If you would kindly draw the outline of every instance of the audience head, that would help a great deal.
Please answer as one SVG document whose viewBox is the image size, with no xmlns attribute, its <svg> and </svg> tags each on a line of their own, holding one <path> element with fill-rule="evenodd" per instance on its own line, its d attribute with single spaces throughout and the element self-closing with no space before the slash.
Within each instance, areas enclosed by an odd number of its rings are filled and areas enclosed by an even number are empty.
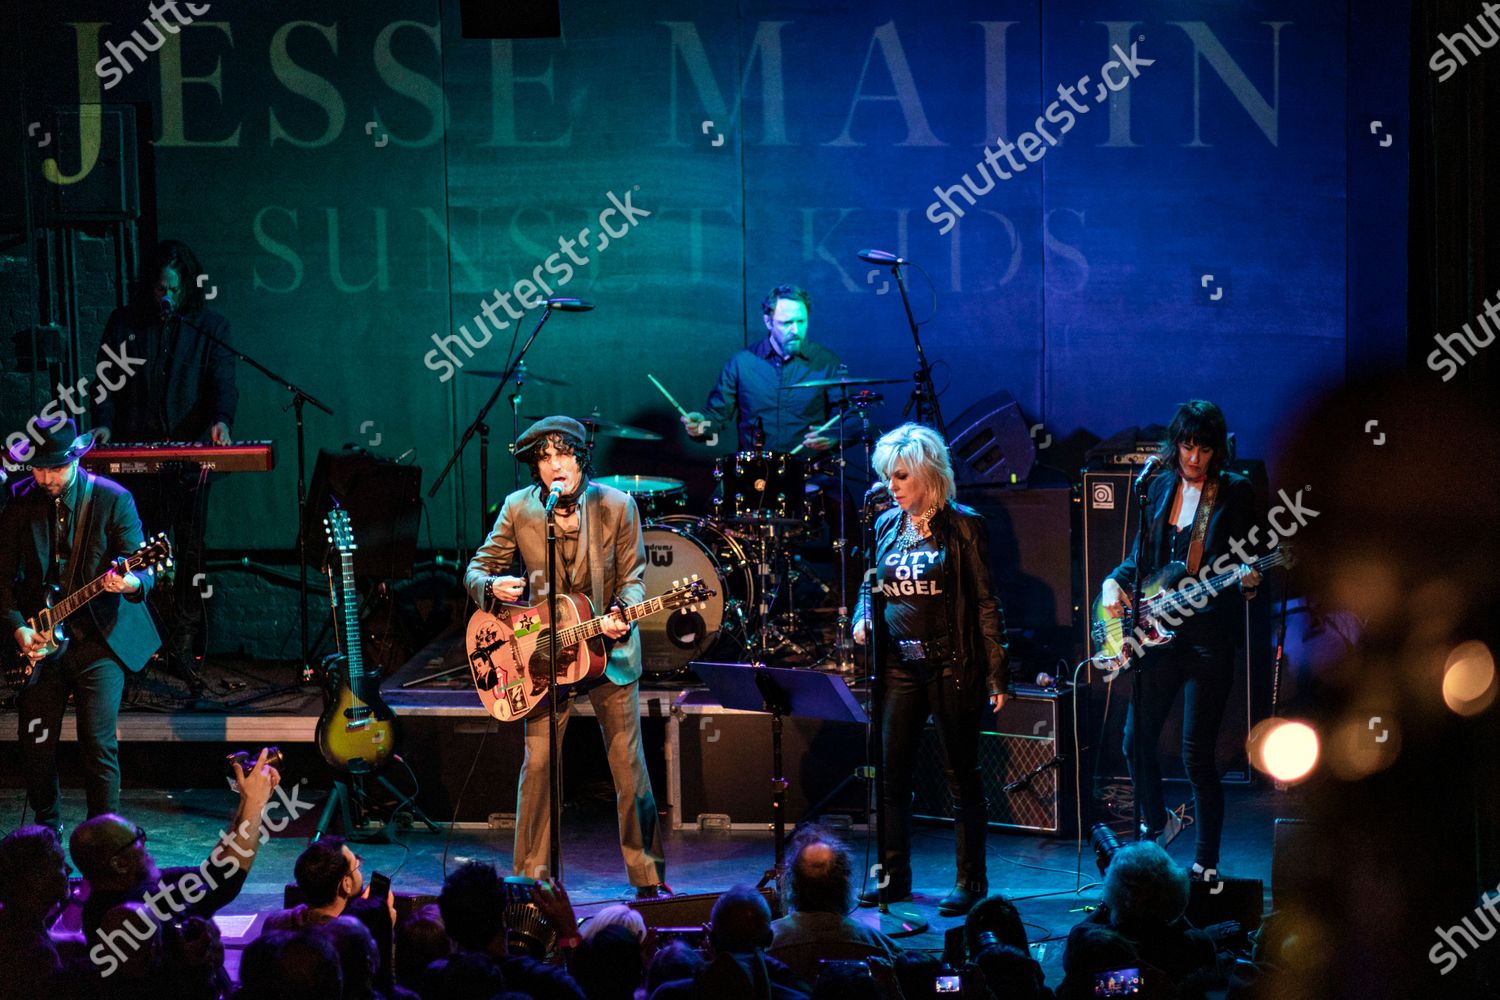
<svg viewBox="0 0 1500 1000">
<path fill-rule="evenodd" d="M 895 975 L 903 996 L 908 998 L 929 996 L 933 994 L 936 977 L 944 973 L 949 967 L 936 957 L 927 953 L 912 951 L 903 951 L 897 957 L 894 964 Z"/>
<path fill-rule="evenodd" d="M 1180 917 L 1187 907 L 1189 896 L 1189 879 L 1186 871 L 1175 863 L 1162 847 L 1151 841 L 1141 841 L 1121 847 L 1113 857 L 1106 872 L 1103 890 L 1104 902 L 1109 906 L 1112 923 L 1117 927 L 1137 927 L 1169 923 Z"/>
<path fill-rule="evenodd" d="M 333 945 L 339 959 L 345 998 L 367 996 L 373 988 L 375 975 L 379 967 L 380 956 L 377 943 L 369 928 L 354 916 L 340 916 L 322 926 L 322 930 Z"/>
<path fill-rule="evenodd" d="M 59 838 L 55 831 L 46 826 L 32 825 L 21 828 L 0 839 L 0 903 L 13 915 L 25 914 L 40 919 L 68 896 L 68 868 Z"/>
<path fill-rule="evenodd" d="M 639 944 L 645 943 L 647 930 L 644 918 L 638 911 L 625 904 L 612 904 L 601 909 L 583 925 L 581 932 L 583 939 L 587 941 L 600 932 L 609 927 L 625 927 Z"/>
<path fill-rule="evenodd" d="M 788 903 L 794 911 L 846 914 L 854 907 L 854 893 L 851 856 L 840 840 L 825 831 L 815 828 L 809 828 L 799 833 L 794 843 L 794 855 L 788 875 Z"/>
<path fill-rule="evenodd" d="M 70 837 L 70 853 L 74 863 L 92 887 L 122 889 L 159 880 L 160 872 L 153 857 L 146 847 L 147 832 L 117 814 L 107 813 L 90 818 L 76 828 Z"/>
<path fill-rule="evenodd" d="M 1025 952 L 1029 950 L 1029 940 L 1022 920 L 1015 905 L 1004 895 L 997 894 L 985 898 L 976 904 L 966 916 L 964 924 L 964 939 L 967 956 L 976 956 L 989 942 L 981 942 L 980 935 L 987 933 L 992 934 L 997 944 L 1007 945 Z"/>
<path fill-rule="evenodd" d="M 450 954 L 452 946 L 446 932 L 437 906 L 429 904 L 413 912 L 397 926 L 395 934 L 394 970 L 397 982 L 410 989 L 415 989 L 424 971 L 431 962 Z"/>
<path fill-rule="evenodd" d="M 664 983 L 680 980 L 691 979 L 704 964 L 703 956 L 685 941 L 673 940 L 660 947 L 652 958 L 645 977 L 645 985 L 648 996 Z"/>
<path fill-rule="evenodd" d="M 459 951 L 429 967 L 423 978 L 423 988 L 418 991 L 425 998 L 441 998 L 445 1000 L 488 1000 L 505 990 L 505 981 L 502 973 L 486 955 L 471 951 Z"/>
<path fill-rule="evenodd" d="M 873 973 L 864 961 L 840 961 L 821 964 L 810 997 L 814 1000 L 878 1000 L 882 995 L 876 983 Z"/>
<path fill-rule="evenodd" d="M 447 876 L 439 897 L 439 907 L 443 923 L 451 940 L 463 951 L 486 951 L 505 928 L 505 896 L 501 878 L 493 866 L 483 862 L 469 861 Z"/>
<path fill-rule="evenodd" d="M 1003 997 L 1007 1000 L 1036 1000 L 1044 984 L 1044 978 L 1039 964 L 1026 952 L 1005 944 L 995 944 L 982 949 L 971 962 L 981 973 L 991 993 L 997 997 Z"/>
<path fill-rule="evenodd" d="M 279 947 L 276 959 L 276 992 L 271 995 L 288 1000 L 324 1000 L 331 996 L 342 996 L 344 986 L 339 956 L 331 938 L 321 927 L 309 927 L 294 933 Z"/>
<path fill-rule="evenodd" d="M 1057 990 L 1058 999 L 1093 997 L 1093 973 L 1119 968 L 1139 967 L 1141 963 L 1136 946 L 1122 935 L 1109 928 L 1085 925 L 1075 929 L 1070 938 L 1063 958 L 1065 975 Z"/>
<path fill-rule="evenodd" d="M 770 908 L 762 894 L 751 885 L 739 884 L 723 893 L 713 906 L 710 919 L 710 940 L 717 953 L 747 953 L 768 947 L 772 939 Z"/>
<path fill-rule="evenodd" d="M 363 877 L 358 857 L 348 847 L 342 837 L 323 837 L 309 845 L 296 860 L 294 871 L 295 878 L 308 906 L 319 908 L 327 908 L 338 900 L 346 900 L 359 895 L 363 888 Z"/>
<path fill-rule="evenodd" d="M 640 942 L 630 928 L 620 923 L 604 927 L 585 937 L 575 950 L 569 967 L 574 980 L 589 1000 L 631 1000 L 642 982 L 644 971 Z"/>
</svg>

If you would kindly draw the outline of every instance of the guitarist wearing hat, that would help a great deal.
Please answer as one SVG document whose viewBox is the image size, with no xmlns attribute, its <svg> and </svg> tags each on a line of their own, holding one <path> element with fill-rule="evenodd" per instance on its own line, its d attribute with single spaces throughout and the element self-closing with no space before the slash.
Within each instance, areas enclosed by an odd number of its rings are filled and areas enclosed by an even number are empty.
<svg viewBox="0 0 1500 1000">
<path fill-rule="evenodd" d="M 79 435 L 72 420 L 65 419 L 44 428 L 39 444 L 23 439 L 10 452 L 11 461 L 31 468 L 32 484 L 24 484 L 0 516 L 0 613 L 21 657 L 43 647 L 47 638 L 27 625 L 27 618 L 46 606 L 49 584 L 62 598 L 102 574 L 103 593 L 66 620 L 70 643 L 55 657 L 39 661 L 17 699 L 19 735 L 28 799 L 39 823 L 62 832 L 56 750 L 69 693 L 74 697 L 89 817 L 118 811 L 120 778 L 116 727 L 126 671 L 139 672 L 161 643 L 143 603 L 153 581 L 150 573 L 119 572 L 110 564 L 143 546 L 142 526 L 131 494 L 114 481 L 80 470 L 79 459 L 94 443 L 93 435 Z"/>
<path fill-rule="evenodd" d="M 562 491 L 554 512 L 557 529 L 556 567 L 559 592 L 588 595 L 601 615 L 609 608 L 635 604 L 645 597 L 646 554 L 637 504 L 627 493 L 588 480 L 592 471 L 587 431 L 581 423 L 566 416 L 551 416 L 535 422 L 515 443 L 514 458 L 531 466 L 533 484 L 507 496 L 491 533 L 468 565 L 464 583 L 481 609 L 492 601 L 519 602 L 529 586 L 533 600 L 545 597 L 546 547 L 545 501 L 556 483 Z M 638 688 L 642 667 L 639 636 L 632 625 L 611 619 L 604 624 L 604 636 L 612 642 L 604 678 L 586 689 L 600 725 L 615 786 L 621 847 L 631 884 L 641 899 L 666 893 L 661 829 L 641 742 Z M 523 722 L 525 751 L 519 784 L 513 870 L 518 875 L 539 877 L 548 864 L 550 837 L 549 727 L 545 718 Z M 558 705 L 559 746 L 565 730 L 568 704 Z M 527 577 L 509 575 L 518 554 Z"/>
</svg>

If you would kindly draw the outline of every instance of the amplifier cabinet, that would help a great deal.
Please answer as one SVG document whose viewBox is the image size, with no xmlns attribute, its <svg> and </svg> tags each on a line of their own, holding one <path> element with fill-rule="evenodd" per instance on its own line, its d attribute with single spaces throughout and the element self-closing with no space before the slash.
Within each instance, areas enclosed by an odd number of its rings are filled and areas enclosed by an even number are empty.
<svg viewBox="0 0 1500 1000">
<path fill-rule="evenodd" d="M 672 830 L 695 827 L 738 830 L 766 830 L 772 823 L 772 716 L 766 713 L 728 710 L 713 702 L 709 691 L 686 691 L 673 708 L 667 723 L 666 757 Z M 862 725 L 789 717 L 783 719 L 783 772 L 789 783 L 785 797 L 785 822 L 788 830 L 806 816 L 810 808 L 842 785 L 841 790 L 823 811 L 824 815 L 845 815 L 855 827 L 866 825 L 867 781 L 853 776 L 866 762 L 866 728 Z"/>
<path fill-rule="evenodd" d="M 991 828 L 1070 837 L 1076 833 L 1077 816 L 1074 780 L 1073 697 L 1071 690 L 1055 691 L 1021 686 L 999 713 L 991 717 L 981 735 L 980 759 Z M 944 775 L 941 749 L 934 727 L 926 727 L 918 753 L 914 808 L 917 817 L 952 822 L 954 804 Z"/>
</svg>

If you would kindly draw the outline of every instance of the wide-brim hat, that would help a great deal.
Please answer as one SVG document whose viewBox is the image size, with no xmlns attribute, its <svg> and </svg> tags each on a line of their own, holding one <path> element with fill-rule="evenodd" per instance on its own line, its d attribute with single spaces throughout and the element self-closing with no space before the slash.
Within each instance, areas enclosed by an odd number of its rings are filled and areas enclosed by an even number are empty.
<svg viewBox="0 0 1500 1000">
<path fill-rule="evenodd" d="M 11 461 L 18 465 L 28 465 L 33 468 L 61 468 L 80 458 L 95 445 L 95 437 L 91 434 L 79 434 L 75 422 L 67 417 L 49 424 L 34 423 L 35 431 L 43 436 L 39 443 L 30 435 L 18 441 L 6 452 Z"/>
<path fill-rule="evenodd" d="M 513 455 L 519 461 L 531 463 L 535 457 L 534 452 L 553 435 L 557 435 L 575 449 L 587 447 L 588 432 L 582 423 L 573 418 L 560 415 L 555 415 L 540 419 L 527 428 L 514 444 Z"/>
</svg>

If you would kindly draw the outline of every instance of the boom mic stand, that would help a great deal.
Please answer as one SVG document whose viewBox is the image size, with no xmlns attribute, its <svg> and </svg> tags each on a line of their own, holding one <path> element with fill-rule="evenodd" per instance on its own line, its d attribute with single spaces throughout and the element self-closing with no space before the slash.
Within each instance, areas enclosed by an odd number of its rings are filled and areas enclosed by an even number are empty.
<svg viewBox="0 0 1500 1000">
<path fill-rule="evenodd" d="M 946 433 L 937 393 L 932 378 L 932 368 L 926 357 L 920 334 L 919 325 L 914 318 L 902 267 L 913 262 L 885 251 L 864 250 L 857 256 L 869 263 L 891 267 L 898 286 L 905 314 L 914 343 L 919 366 L 913 376 L 914 385 L 911 396 L 903 412 L 903 417 L 909 417 L 915 407 L 915 422 L 933 427 L 946 439 Z"/>
<path fill-rule="evenodd" d="M 227 342 L 194 324 L 190 324 L 198 335 L 222 348 L 292 394 L 295 417 L 297 445 L 298 539 L 300 580 L 299 594 L 301 674 L 304 681 L 312 675 L 308 637 L 307 513 L 307 489 L 305 477 L 305 446 L 304 405 L 309 402 L 329 415 L 334 415 L 334 411 L 318 399 Z M 282 692 L 274 691 L 235 703 L 236 708 L 253 700 Z"/>
</svg>

